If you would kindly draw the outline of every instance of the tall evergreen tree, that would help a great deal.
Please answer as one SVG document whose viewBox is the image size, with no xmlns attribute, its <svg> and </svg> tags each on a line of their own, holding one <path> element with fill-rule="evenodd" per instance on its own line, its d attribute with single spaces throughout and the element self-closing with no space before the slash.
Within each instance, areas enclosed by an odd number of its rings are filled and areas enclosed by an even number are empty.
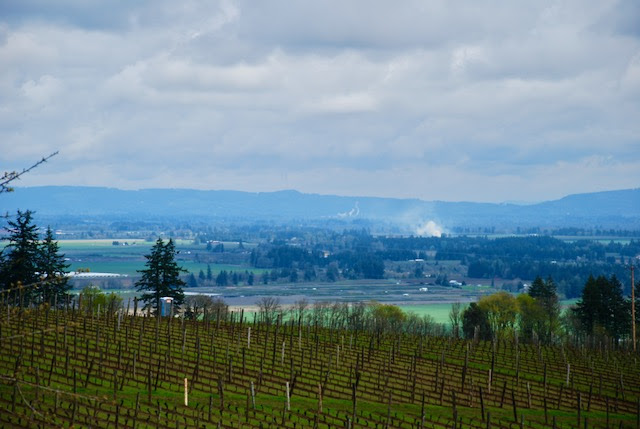
<svg viewBox="0 0 640 429">
<path fill-rule="evenodd" d="M 528 293 L 536 302 L 542 311 L 544 317 L 540 320 L 534 323 L 533 327 L 537 332 L 538 336 L 546 343 L 552 342 L 553 333 L 557 330 L 559 324 L 560 308 L 556 284 L 550 275 L 545 282 L 538 276 L 531 285 Z"/>
<path fill-rule="evenodd" d="M 228 274 L 225 270 L 221 270 L 223 271 L 220 271 L 216 278 L 216 285 L 220 286 L 224 286 L 228 285 Z"/>
<path fill-rule="evenodd" d="M 574 311 L 581 323 L 583 329 L 588 335 L 599 334 L 605 334 L 617 339 L 628 332 L 630 323 L 630 314 L 622 294 L 622 287 L 615 275 L 608 279 L 602 275 L 597 278 L 590 276 L 585 285 L 581 298 L 578 302 Z"/>
<path fill-rule="evenodd" d="M 164 297 L 169 297 L 173 299 L 173 309 L 178 310 L 184 301 L 184 293 L 182 288 L 187 284 L 180 278 L 180 274 L 187 271 L 178 265 L 175 260 L 176 253 L 175 244 L 171 238 L 165 245 L 161 238 L 158 238 L 151 250 L 150 254 L 144 256 L 147 260 L 145 269 L 137 271 L 142 273 L 142 277 L 135 284 L 138 290 L 144 292 L 140 298 L 145 302 L 145 308 L 152 307 L 154 314 L 159 314 L 160 306 L 160 299 Z"/>
<path fill-rule="evenodd" d="M 18 210 L 16 220 L 8 220 L 8 229 L 9 235 L 4 238 L 10 242 L 3 251 L 2 264 L 0 272 L 0 283 L 3 289 L 9 289 L 21 285 L 30 286 L 22 290 L 20 300 L 22 304 L 29 305 L 37 296 L 35 283 L 40 281 L 39 269 L 40 249 L 37 227 L 33 222 L 33 212 L 28 210 L 24 212 Z"/>
<path fill-rule="evenodd" d="M 491 327 L 488 320 L 487 313 L 474 302 L 472 302 L 464 311 L 462 315 L 462 327 L 465 338 L 469 339 L 473 339 L 477 328 L 478 331 L 478 338 L 484 340 L 491 339 L 492 335 Z"/>
<path fill-rule="evenodd" d="M 63 305 L 71 287 L 68 283 L 68 277 L 65 275 L 70 265 L 65 262 L 64 254 L 60 254 L 58 242 L 54 240 L 53 233 L 49 226 L 45 232 L 45 237 L 40 247 L 40 252 L 39 269 L 40 275 L 45 281 L 39 289 L 40 294 L 39 298 L 44 303 Z"/>
</svg>

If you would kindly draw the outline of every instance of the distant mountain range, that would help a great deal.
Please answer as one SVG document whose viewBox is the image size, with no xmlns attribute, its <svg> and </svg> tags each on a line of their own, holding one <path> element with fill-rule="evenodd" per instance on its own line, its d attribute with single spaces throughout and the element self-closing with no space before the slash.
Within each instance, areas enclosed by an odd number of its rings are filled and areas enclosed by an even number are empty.
<svg viewBox="0 0 640 429">
<path fill-rule="evenodd" d="M 187 218 L 286 221 L 297 220 L 353 220 L 360 219 L 383 222 L 413 229 L 431 220 L 446 229 L 483 227 L 516 228 L 548 227 L 557 228 L 568 227 L 610 229 L 640 229 L 640 189 L 621 190 L 571 195 L 558 200 L 529 205 L 431 201 L 368 197 L 351 197 L 300 193 L 292 190 L 272 192 L 210 191 L 183 189 L 158 189 L 126 190 L 98 187 L 45 186 L 16 188 L 14 192 L 0 196 L 0 212 L 30 209 L 44 217 L 70 216 L 112 218 Z"/>
</svg>

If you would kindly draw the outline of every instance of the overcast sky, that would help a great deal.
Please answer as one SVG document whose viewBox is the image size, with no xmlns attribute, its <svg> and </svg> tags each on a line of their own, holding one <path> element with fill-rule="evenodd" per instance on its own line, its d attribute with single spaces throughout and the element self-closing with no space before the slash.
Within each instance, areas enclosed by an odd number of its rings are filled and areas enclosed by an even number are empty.
<svg viewBox="0 0 640 429">
<path fill-rule="evenodd" d="M 19 169 L 56 150 L 61 153 L 23 178 L 17 185 L 92 185 L 132 189 L 155 187 L 265 191 L 288 189 L 325 194 L 406 197 L 455 201 L 542 201 L 576 193 L 640 187 L 640 4 L 637 0 L 495 1 L 304 1 L 178 1 L 0 0 L 0 171 Z"/>
</svg>

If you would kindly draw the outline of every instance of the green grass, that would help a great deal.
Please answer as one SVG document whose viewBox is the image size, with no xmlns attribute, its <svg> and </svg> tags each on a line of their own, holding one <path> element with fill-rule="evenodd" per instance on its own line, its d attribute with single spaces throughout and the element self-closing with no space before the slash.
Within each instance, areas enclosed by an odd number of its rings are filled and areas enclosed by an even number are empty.
<svg viewBox="0 0 640 429">
<path fill-rule="evenodd" d="M 103 272 L 123 274 L 131 276 L 138 275 L 137 271 L 144 269 L 146 260 L 144 256 L 149 253 L 153 243 L 142 240 L 120 239 L 102 239 L 98 240 L 59 240 L 61 252 L 70 259 L 70 270 L 88 269 L 92 272 Z M 191 257 L 192 252 L 206 253 L 205 245 L 194 245 L 191 240 L 176 240 L 177 248 L 184 256 L 178 256 L 177 262 L 189 272 L 197 275 L 200 270 L 207 273 L 207 265 L 211 266 L 212 274 L 217 275 L 221 270 L 232 271 L 251 271 L 255 273 L 262 273 L 264 269 L 256 269 L 249 266 L 224 264 L 209 264 L 194 261 Z M 238 243 L 224 243 L 226 247 L 230 249 L 238 246 Z M 121 245 L 116 246 L 112 245 L 113 241 L 119 241 Z M 128 243 L 127 247 L 121 244 Z"/>
<path fill-rule="evenodd" d="M 435 323 L 449 323 L 449 312 L 451 309 L 451 303 L 434 303 L 432 304 L 425 304 L 407 305 L 403 305 L 399 306 L 403 311 L 408 312 L 412 312 L 420 316 L 428 315 L 434 318 Z"/>
<path fill-rule="evenodd" d="M 581 298 L 572 298 L 574 299 L 561 300 L 560 303 L 561 307 L 564 309 L 576 304 L 580 299 Z"/>
</svg>

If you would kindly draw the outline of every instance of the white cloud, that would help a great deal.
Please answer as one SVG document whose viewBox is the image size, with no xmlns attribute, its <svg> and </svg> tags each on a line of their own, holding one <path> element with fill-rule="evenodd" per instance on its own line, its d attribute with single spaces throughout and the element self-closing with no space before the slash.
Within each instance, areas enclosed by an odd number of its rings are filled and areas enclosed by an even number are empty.
<svg viewBox="0 0 640 429">
<path fill-rule="evenodd" d="M 37 81 L 31 80 L 24 83 L 21 88 L 26 98 L 38 105 L 43 105 L 49 103 L 55 97 L 60 94 L 63 88 L 61 82 L 53 76 L 47 75 L 42 75 Z"/>
<path fill-rule="evenodd" d="M 22 184 L 90 184 L 128 187 L 161 186 L 263 190 L 294 188 L 308 192 L 413 197 L 450 200 L 539 200 L 576 192 L 637 186 L 640 136 L 640 32 L 634 30 L 629 17 L 640 10 L 631 3 L 607 1 L 588 6 L 578 0 L 529 2 L 413 1 L 398 4 L 386 2 L 258 2 L 233 1 L 141 2 L 130 4 L 60 2 L 49 6 L 27 1 L 0 8 L 0 143 L 7 170 L 19 168 L 47 153 L 60 149 L 58 158 L 24 178 Z"/>
</svg>

